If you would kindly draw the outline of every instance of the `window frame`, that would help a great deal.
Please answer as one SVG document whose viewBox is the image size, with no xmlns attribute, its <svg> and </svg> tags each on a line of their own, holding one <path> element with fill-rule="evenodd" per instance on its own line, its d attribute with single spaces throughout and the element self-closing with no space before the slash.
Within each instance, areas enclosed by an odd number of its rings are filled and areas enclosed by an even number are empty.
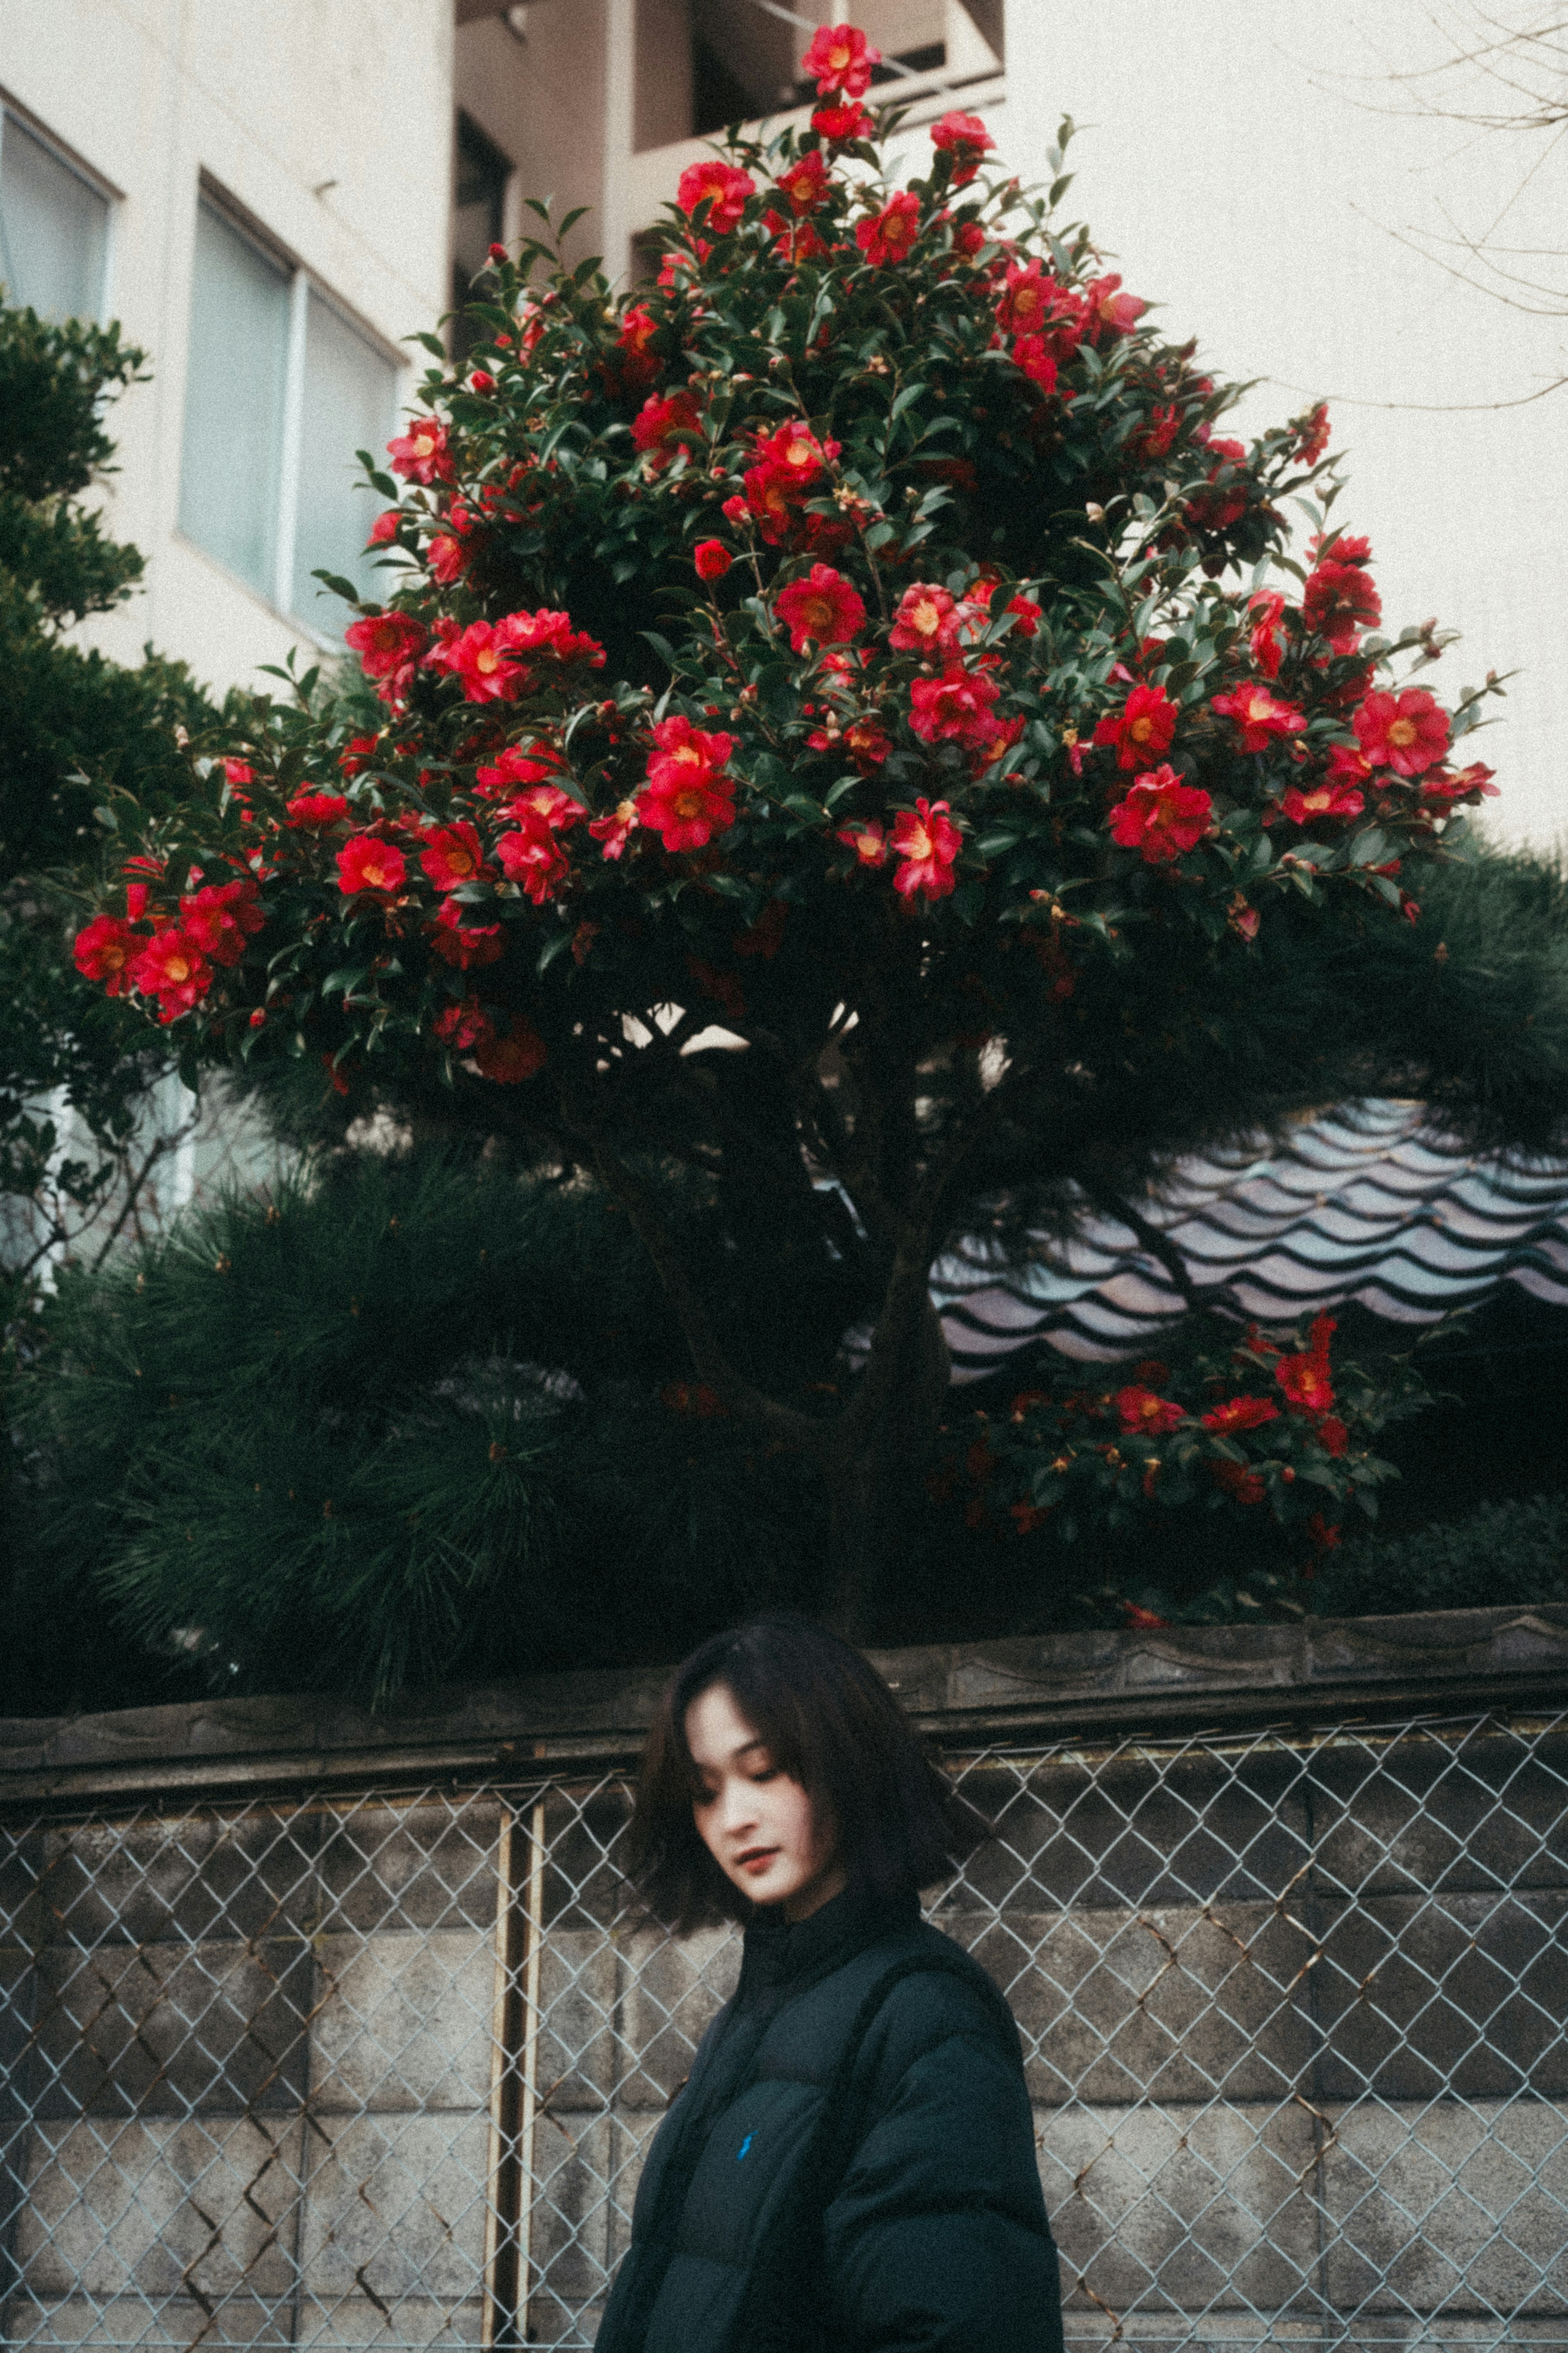
<svg viewBox="0 0 1568 2353">
<path fill-rule="evenodd" d="M 118 255 L 118 225 L 125 193 L 91 165 L 0 83 L 0 152 L 3 152 L 7 118 L 53 156 L 62 168 L 84 184 L 103 203 L 105 214 L 104 252 L 97 310 L 86 315 L 87 323 L 104 326 L 112 314 L 111 294 Z"/>
<path fill-rule="evenodd" d="M 263 590 L 204 545 L 176 520 L 174 535 L 249 596 L 254 597 L 321 651 L 332 656 L 342 652 L 342 636 L 331 637 L 292 607 L 293 575 L 297 546 L 309 310 L 312 295 L 392 371 L 392 395 L 388 412 L 395 427 L 410 361 L 204 169 L 199 175 L 193 217 L 193 289 L 195 217 L 204 206 L 288 280 L 289 300 L 283 408 L 279 445 L 275 548 L 270 586 Z M 190 300 L 186 297 L 186 384 L 182 388 L 180 492 L 184 499 L 184 420 L 192 352 L 189 334 Z"/>
</svg>

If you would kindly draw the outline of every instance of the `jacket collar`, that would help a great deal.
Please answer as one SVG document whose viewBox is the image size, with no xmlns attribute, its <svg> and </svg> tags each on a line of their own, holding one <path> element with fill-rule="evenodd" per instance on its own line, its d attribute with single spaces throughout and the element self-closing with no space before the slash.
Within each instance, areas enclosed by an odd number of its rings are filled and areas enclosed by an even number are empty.
<svg viewBox="0 0 1568 2353">
<path fill-rule="evenodd" d="M 759 1907 L 745 1930 L 742 1972 L 737 1992 L 738 2006 L 746 2007 L 754 1999 L 795 1990 L 806 1980 L 824 1977 L 888 1934 L 918 1925 L 919 1900 L 912 1891 L 888 1899 L 854 1882 L 800 1923 L 786 1923 L 780 1906 Z"/>
</svg>

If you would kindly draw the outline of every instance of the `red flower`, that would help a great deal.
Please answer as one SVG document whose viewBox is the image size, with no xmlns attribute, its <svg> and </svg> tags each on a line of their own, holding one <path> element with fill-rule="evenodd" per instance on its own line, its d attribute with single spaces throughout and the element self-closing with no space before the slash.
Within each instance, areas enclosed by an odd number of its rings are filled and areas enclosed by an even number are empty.
<svg viewBox="0 0 1568 2353">
<path fill-rule="evenodd" d="M 1117 1390 L 1114 1400 L 1123 1430 L 1152 1436 L 1164 1435 L 1184 1419 L 1184 1409 L 1179 1403 L 1160 1398 L 1150 1388 L 1138 1385 L 1129 1385 Z"/>
<path fill-rule="evenodd" d="M 433 923 L 426 926 L 426 935 L 434 953 L 450 965 L 462 971 L 497 962 L 505 951 L 501 925 L 465 926 L 458 902 L 448 897 L 443 900 Z"/>
<path fill-rule="evenodd" d="M 1281 1357 L 1275 1367 L 1276 1377 L 1289 1404 L 1310 1414 L 1320 1415 L 1331 1411 L 1335 1399 L 1326 1352 L 1314 1350 Z"/>
<path fill-rule="evenodd" d="M 500 836 L 495 844 L 495 855 L 508 880 L 521 882 L 529 900 L 536 906 L 546 904 L 570 871 L 569 863 L 550 825 L 535 811 L 519 807 L 514 810 L 520 821 L 517 829 Z"/>
<path fill-rule="evenodd" d="M 469 375 L 468 387 L 471 392 L 479 395 L 487 395 L 496 390 L 496 379 L 487 369 L 475 369 Z"/>
<path fill-rule="evenodd" d="M 289 828 L 314 831 L 323 831 L 348 818 L 350 805 L 345 796 L 326 792 L 308 792 L 296 797 L 286 803 L 286 822 Z"/>
<path fill-rule="evenodd" d="M 468 560 L 468 552 L 458 538 L 449 533 L 441 533 L 430 539 L 426 549 L 425 562 L 433 577 L 442 586 L 449 586 L 460 575 Z"/>
<path fill-rule="evenodd" d="M 799 485 L 788 468 L 769 462 L 748 469 L 743 477 L 747 507 L 763 539 L 775 545 L 784 543 L 795 528 Z"/>
<path fill-rule="evenodd" d="M 689 216 L 705 201 L 710 206 L 705 225 L 716 235 L 724 235 L 740 225 L 748 198 L 755 193 L 756 184 L 750 174 L 714 157 L 689 165 L 681 173 L 676 198 L 680 208 Z"/>
<path fill-rule="evenodd" d="M 947 651 L 955 641 L 957 626 L 955 600 L 948 591 L 933 583 L 915 583 L 903 593 L 888 641 L 894 649 L 917 651 L 933 658 Z"/>
<path fill-rule="evenodd" d="M 1302 463 L 1310 467 L 1316 465 L 1327 445 L 1331 431 L 1327 403 L 1319 403 L 1306 417 L 1301 427 L 1299 443 L 1299 455 Z"/>
<path fill-rule="evenodd" d="M 1264 678 L 1272 682 L 1278 676 L 1283 651 L 1280 625 L 1285 605 L 1284 595 L 1275 592 L 1259 592 L 1249 599 L 1249 611 L 1256 616 L 1248 640 L 1249 657 Z"/>
<path fill-rule="evenodd" d="M 1151 410 L 1148 424 L 1135 435 L 1129 445 L 1131 452 L 1148 463 L 1164 458 L 1173 445 L 1181 427 L 1183 412 L 1175 403 L 1154 404 Z"/>
<path fill-rule="evenodd" d="M 769 435 L 758 435 L 754 447 L 759 464 L 782 470 L 798 493 L 805 491 L 826 470 L 828 464 L 839 455 L 841 445 L 835 439 L 825 443 L 804 423 L 789 423 Z"/>
<path fill-rule="evenodd" d="M 873 121 L 868 112 L 856 101 L 849 101 L 832 107 L 821 107 L 813 111 L 810 126 L 832 146 L 846 145 L 865 139 L 873 130 Z"/>
<path fill-rule="evenodd" d="M 350 739 L 339 755 L 338 765 L 345 777 L 351 777 L 359 773 L 375 754 L 378 739 L 375 735 L 360 735 Z"/>
<path fill-rule="evenodd" d="M 1037 602 L 1020 593 L 1013 596 L 1006 605 L 1005 611 L 1015 618 L 1016 636 L 1030 640 L 1037 634 L 1042 617 L 1042 608 Z"/>
<path fill-rule="evenodd" d="M 865 623 L 865 604 L 851 584 L 835 569 L 820 563 L 814 565 L 807 578 L 786 586 L 774 598 L 774 614 L 789 631 L 792 651 L 804 654 L 810 641 L 820 647 L 850 642 Z"/>
<path fill-rule="evenodd" d="M 996 311 L 997 324 L 1005 334 L 1018 336 L 1039 332 L 1049 319 L 1059 290 L 1056 280 L 1045 273 L 1042 263 L 1037 258 L 1026 265 L 1013 264 L 1007 267 L 1004 291 Z"/>
<path fill-rule="evenodd" d="M 476 769 L 476 790 L 481 797 L 500 799 L 508 786 L 546 783 L 562 770 L 560 756 L 548 747 L 536 744 L 526 750 L 517 745 L 505 746 L 494 765 L 479 765 Z"/>
<path fill-rule="evenodd" d="M 612 861 L 620 860 L 631 831 L 639 824 L 636 804 L 631 798 L 622 800 L 612 812 L 590 821 L 589 831 L 592 837 L 601 844 L 604 858 Z"/>
<path fill-rule="evenodd" d="M 1326 1415 L 1318 1422 L 1315 1435 L 1331 1458 L 1338 1459 L 1344 1455 L 1348 1448 L 1349 1432 L 1342 1420 L 1333 1415 Z"/>
<path fill-rule="evenodd" d="M 1020 336 L 1015 343 L 1012 355 L 1015 363 L 1025 375 L 1044 394 L 1047 396 L 1055 391 L 1058 379 L 1058 362 L 1048 351 L 1044 336 L 1037 334 Z"/>
<path fill-rule="evenodd" d="M 1148 306 L 1145 301 L 1122 290 L 1121 275 L 1110 275 L 1087 284 L 1082 292 L 1091 322 L 1091 337 L 1097 342 L 1101 332 L 1114 336 L 1131 331 Z"/>
<path fill-rule="evenodd" d="M 445 1005 L 435 1016 L 431 1025 L 434 1034 L 456 1052 L 465 1052 L 493 1036 L 493 1026 L 489 1015 L 476 998 L 468 997 Z"/>
<path fill-rule="evenodd" d="M 218 964 L 230 967 L 242 961 L 246 940 L 263 929 L 266 919 L 257 902 L 258 884 L 247 877 L 224 885 L 207 886 L 180 902 L 185 934 L 206 956 Z"/>
<path fill-rule="evenodd" d="M 693 563 L 699 577 L 705 582 L 723 577 L 731 565 L 731 556 L 722 543 L 716 539 L 707 539 L 697 543 L 693 552 Z"/>
<path fill-rule="evenodd" d="M 500 1085 L 520 1083 L 536 1074 L 548 1060 L 548 1048 L 537 1032 L 522 1016 L 512 1015 L 489 1039 L 479 1041 L 473 1058 L 481 1074 Z"/>
<path fill-rule="evenodd" d="M 891 750 L 890 740 L 879 722 L 873 718 L 861 718 L 854 721 L 845 729 L 842 739 L 843 749 L 860 774 L 868 775 L 886 762 Z"/>
<path fill-rule="evenodd" d="M 1364 797 L 1360 791 L 1330 779 L 1307 791 L 1296 787 L 1289 788 L 1281 797 L 1284 815 L 1297 825 L 1305 825 L 1318 818 L 1349 819 L 1360 816 L 1364 807 Z"/>
<path fill-rule="evenodd" d="M 703 437 L 701 419 L 689 391 L 682 389 L 666 396 L 650 396 L 632 425 L 635 448 L 659 465 L 671 461 L 679 448 L 689 448 L 701 443 Z"/>
<path fill-rule="evenodd" d="M 994 149 L 994 141 L 979 117 L 953 110 L 943 116 L 931 128 L 932 143 L 939 153 L 947 153 L 952 158 L 952 186 L 963 186 L 973 180 L 984 155 Z"/>
<path fill-rule="evenodd" d="M 1410 688 L 1398 694 L 1384 691 L 1369 694 L 1352 715 L 1352 723 L 1363 754 L 1374 767 L 1386 767 L 1404 777 L 1417 776 L 1445 757 L 1449 744 L 1449 719 L 1426 690 Z"/>
<path fill-rule="evenodd" d="M 121 918 L 100 914 L 77 934 L 72 948 L 77 969 L 87 978 L 101 984 L 110 997 L 124 996 L 132 985 L 132 964 L 146 944 L 143 936 Z"/>
<path fill-rule="evenodd" d="M 901 191 L 894 195 L 880 213 L 859 219 L 855 227 L 855 238 L 870 266 L 879 267 L 906 259 L 920 231 L 921 199 L 910 191 Z"/>
<path fill-rule="evenodd" d="M 1108 817 L 1113 840 L 1121 846 L 1139 849 L 1146 864 L 1167 862 L 1194 849 L 1207 830 L 1212 807 L 1211 797 L 1203 789 L 1184 785 L 1167 764 L 1140 777 Z"/>
<path fill-rule="evenodd" d="M 536 818 L 552 832 L 567 831 L 584 816 L 584 807 L 572 795 L 552 785 L 542 782 L 531 785 L 504 807 L 500 815 L 514 821 L 527 822 Z"/>
<path fill-rule="evenodd" d="M 1422 793 L 1430 799 L 1449 806 L 1460 801 L 1478 803 L 1482 797 L 1498 797 L 1500 790 L 1491 780 L 1495 772 L 1480 763 L 1474 763 L 1458 772 L 1429 772 L 1423 777 Z"/>
<path fill-rule="evenodd" d="M 445 427 L 434 418 L 414 420 L 407 432 L 386 444 L 394 473 L 427 486 L 437 480 L 450 481 L 455 475 Z"/>
<path fill-rule="evenodd" d="M 1259 1427 L 1279 1417 L 1279 1408 L 1269 1399 L 1242 1396 L 1229 1400 L 1202 1416 L 1202 1427 L 1222 1436 L 1230 1436 L 1238 1431 Z"/>
<path fill-rule="evenodd" d="M 1130 1600 L 1123 1599 L 1121 1606 L 1128 1629 L 1150 1630 L 1167 1628 L 1172 1621 Z"/>
<path fill-rule="evenodd" d="M 1099 722 L 1092 739 L 1096 745 L 1115 745 L 1119 770 L 1134 771 L 1149 765 L 1169 748 L 1173 738 L 1178 713 L 1177 706 L 1159 689 L 1142 684 L 1133 688 L 1120 713 L 1109 714 Z"/>
<path fill-rule="evenodd" d="M 962 834 L 952 821 L 947 801 L 931 802 L 923 797 L 917 800 L 915 813 L 901 811 L 895 814 L 891 844 L 894 853 L 904 861 L 894 874 L 894 889 L 906 898 L 919 892 L 931 901 L 950 894 L 954 887 L 953 866 L 962 846 Z"/>
<path fill-rule="evenodd" d="M 854 849 L 860 866 L 879 869 L 886 860 L 888 847 L 883 826 L 879 820 L 868 820 L 838 829 L 835 839 Z"/>
<path fill-rule="evenodd" d="M 831 177 L 825 159 L 819 150 L 813 149 L 777 178 L 774 185 L 794 215 L 801 218 L 818 208 L 831 185 Z"/>
<path fill-rule="evenodd" d="M 366 543 L 367 548 L 385 545 L 396 540 L 403 518 L 400 510 L 394 508 L 384 512 L 376 517 L 370 528 Z"/>
<path fill-rule="evenodd" d="M 1363 567 L 1329 559 L 1319 564 L 1308 576 L 1303 595 L 1302 608 L 1306 628 L 1327 639 L 1333 650 L 1341 655 L 1355 652 L 1362 629 L 1376 627 L 1382 617 L 1381 596 Z"/>
<path fill-rule="evenodd" d="M 368 617 L 350 625 L 344 632 L 344 643 L 360 657 L 364 675 L 373 680 L 388 679 L 404 670 L 409 671 L 426 643 L 426 634 L 421 623 L 409 615 L 395 609 Z"/>
<path fill-rule="evenodd" d="M 362 834 L 354 836 L 336 855 L 340 889 L 349 896 L 364 891 L 388 894 L 400 891 L 406 876 L 406 861 L 399 848 L 372 834 Z"/>
<path fill-rule="evenodd" d="M 700 849 L 734 822 L 733 781 L 721 774 L 734 749 L 732 736 L 699 730 L 683 716 L 662 721 L 652 732 L 658 752 L 649 764 L 647 784 L 634 803 L 639 823 L 660 833 L 663 848 L 671 852 Z"/>
<path fill-rule="evenodd" d="M 161 1024 L 169 1024 L 189 1010 L 209 992 L 213 973 L 200 946 L 185 930 L 171 926 L 157 934 L 140 952 L 130 976 L 142 995 L 157 999 Z"/>
<path fill-rule="evenodd" d="M 1277 699 L 1263 683 L 1249 683 L 1212 700 L 1210 708 L 1218 715 L 1232 717 L 1240 732 L 1242 749 L 1248 753 L 1265 752 L 1274 741 L 1300 733 L 1308 723 L 1302 712 Z"/>
<path fill-rule="evenodd" d="M 516 699 L 527 683 L 526 666 L 508 658 L 508 644 L 501 627 L 479 619 L 470 624 L 433 657 L 460 680 L 466 698 L 473 702 Z"/>
<path fill-rule="evenodd" d="M 801 64 L 802 73 L 815 79 L 819 96 L 839 93 L 858 100 L 870 86 L 872 69 L 881 61 L 881 51 L 868 46 L 864 33 L 847 25 L 819 27 Z"/>
<path fill-rule="evenodd" d="M 1319 1552 L 1325 1552 L 1337 1546 L 1341 1541 L 1341 1531 L 1338 1525 L 1329 1524 L 1321 1511 L 1312 1514 L 1305 1524 L 1305 1531 L 1314 1549 Z"/>
<path fill-rule="evenodd" d="M 1195 491 L 1187 502 L 1188 516 L 1198 528 L 1215 533 L 1229 529 L 1246 512 L 1248 501 L 1245 482 Z M 1219 461 L 1210 469 L 1207 481 L 1217 486 L 1221 474 L 1246 465 L 1247 452 L 1243 444 L 1233 439 L 1215 438 L 1200 428 L 1196 438 L 1205 441 L 1211 454 Z"/>
<path fill-rule="evenodd" d="M 420 865 L 438 892 L 447 893 L 478 879 L 483 869 L 483 850 L 477 829 L 471 822 L 462 821 L 444 827 L 434 828 L 421 835 Z"/>
<path fill-rule="evenodd" d="M 648 346 L 658 331 L 658 322 L 645 306 L 638 305 L 626 310 L 616 344 L 614 370 L 621 384 L 630 388 L 650 383 L 658 375 L 660 362 Z"/>
<path fill-rule="evenodd" d="M 1263 1501 L 1267 1491 L 1264 1479 L 1258 1472 L 1224 1458 L 1210 1458 L 1209 1468 L 1215 1482 L 1236 1501 L 1245 1505 L 1256 1505 Z"/>
<path fill-rule="evenodd" d="M 983 248 L 986 241 L 986 231 L 980 222 L 972 220 L 960 223 L 952 232 L 953 249 L 973 259 Z"/>
<path fill-rule="evenodd" d="M 916 679 L 910 686 L 911 712 L 910 723 L 914 733 L 924 742 L 954 741 L 970 749 L 980 749 L 990 740 L 991 714 L 1001 690 L 983 672 L 953 668 L 940 680 Z"/>
</svg>

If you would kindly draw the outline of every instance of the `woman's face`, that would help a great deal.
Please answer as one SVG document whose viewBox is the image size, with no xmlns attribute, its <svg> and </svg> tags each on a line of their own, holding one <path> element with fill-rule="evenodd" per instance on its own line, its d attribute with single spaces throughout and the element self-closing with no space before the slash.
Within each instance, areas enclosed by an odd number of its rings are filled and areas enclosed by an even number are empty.
<svg viewBox="0 0 1568 2353">
<path fill-rule="evenodd" d="M 716 1683 L 698 1696 L 686 1710 L 684 1735 L 701 1785 L 692 1809 L 700 1836 L 729 1880 L 756 1905 L 782 1905 L 787 1921 L 803 1920 L 844 1888 L 847 1874 L 837 1858 L 830 1827 L 818 1821 L 811 1799 L 800 1782 L 778 1768 L 765 1746 L 740 1712 L 727 1685 Z"/>
</svg>

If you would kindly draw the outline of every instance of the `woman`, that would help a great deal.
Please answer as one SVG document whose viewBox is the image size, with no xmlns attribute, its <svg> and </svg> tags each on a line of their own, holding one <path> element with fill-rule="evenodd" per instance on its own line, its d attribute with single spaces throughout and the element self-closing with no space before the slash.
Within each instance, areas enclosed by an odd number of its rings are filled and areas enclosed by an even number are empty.
<svg viewBox="0 0 1568 2353">
<path fill-rule="evenodd" d="M 1057 2259 L 1042 2201 L 1017 2031 L 1002 1997 L 980 1968 L 920 1916 L 917 1894 L 985 1832 L 922 1751 L 884 1684 L 857 1651 L 808 1623 L 775 1619 L 715 1638 L 688 1659 L 668 1685 L 649 1736 L 630 1835 L 633 1871 L 652 1909 L 680 1933 L 722 1917 L 746 1924 L 738 1991 L 712 2024 L 649 2152 L 636 2201 L 631 2237 L 595 2345 L 605 2353 L 1059 2353 L 1062 2340 Z"/>
</svg>

